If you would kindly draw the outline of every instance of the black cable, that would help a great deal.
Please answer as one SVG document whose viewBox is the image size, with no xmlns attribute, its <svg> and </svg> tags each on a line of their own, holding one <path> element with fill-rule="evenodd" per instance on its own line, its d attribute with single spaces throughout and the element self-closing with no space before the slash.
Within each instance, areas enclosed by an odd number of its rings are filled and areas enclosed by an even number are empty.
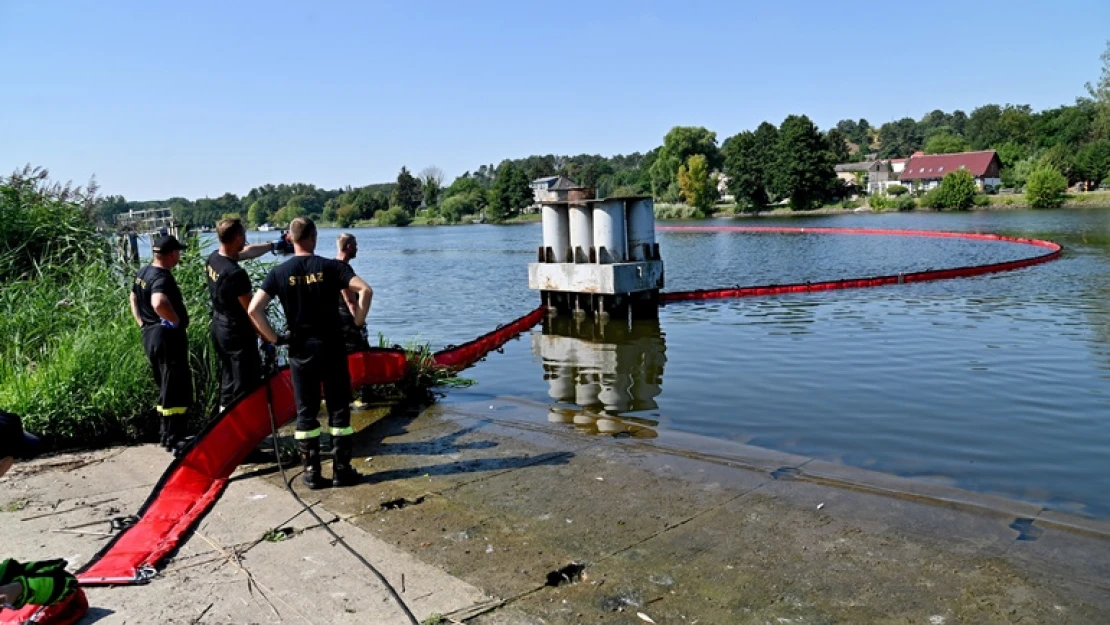
<svg viewBox="0 0 1110 625">
<path fill-rule="evenodd" d="M 272 391 L 270 387 L 270 378 L 264 381 L 265 384 L 275 457 L 283 482 L 289 492 L 293 497 L 333 538 L 375 575 L 390 593 L 392 597 L 405 614 L 412 625 L 420 625 L 420 623 L 391 584 L 372 564 L 350 546 L 316 512 L 313 507 L 306 504 L 293 488 L 286 474 L 280 452 L 276 422 L 273 406 Z M 275 369 L 271 360 L 269 368 L 270 373 Z"/>
</svg>

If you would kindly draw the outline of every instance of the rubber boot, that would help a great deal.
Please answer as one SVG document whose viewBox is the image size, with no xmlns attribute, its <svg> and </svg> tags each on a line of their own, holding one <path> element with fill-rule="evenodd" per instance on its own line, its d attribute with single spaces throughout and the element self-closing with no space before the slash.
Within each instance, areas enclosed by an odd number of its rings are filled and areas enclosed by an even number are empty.
<svg viewBox="0 0 1110 625">
<path fill-rule="evenodd" d="M 303 483 L 311 490 L 317 490 L 324 487 L 325 485 L 321 476 L 321 468 L 319 438 L 311 438 L 297 441 L 302 461 L 303 470 L 302 479 Z"/>
<path fill-rule="evenodd" d="M 193 438 L 184 434 L 187 424 L 187 417 L 184 415 L 172 415 L 166 417 L 166 449 L 176 457 L 180 457 L 185 449 Z"/>
<path fill-rule="evenodd" d="M 334 456 L 332 486 L 337 487 L 344 487 L 358 484 L 363 477 L 352 467 L 352 442 L 350 436 L 333 437 L 333 445 Z"/>
<path fill-rule="evenodd" d="M 165 416 L 160 416 L 160 425 L 159 429 L 160 443 L 161 447 L 167 451 L 171 451 L 170 440 L 169 418 Z"/>
</svg>

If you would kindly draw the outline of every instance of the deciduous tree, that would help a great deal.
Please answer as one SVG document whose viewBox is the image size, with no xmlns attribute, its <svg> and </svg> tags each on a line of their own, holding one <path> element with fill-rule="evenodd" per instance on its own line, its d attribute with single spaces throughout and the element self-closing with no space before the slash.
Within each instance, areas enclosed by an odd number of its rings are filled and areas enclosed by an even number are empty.
<svg viewBox="0 0 1110 625">
<path fill-rule="evenodd" d="M 400 207 L 408 213 L 412 215 L 423 200 L 423 192 L 421 183 L 403 166 L 398 175 L 391 199 L 391 205 Z"/>
<path fill-rule="evenodd" d="M 795 210 L 807 210 L 819 206 L 832 195 L 837 185 L 837 180 L 834 170 L 835 163 L 824 138 L 808 117 L 792 115 L 786 118 L 780 128 L 773 176 L 775 189 L 782 197 L 789 197 L 791 208 Z"/>
<path fill-rule="evenodd" d="M 721 159 L 716 140 L 716 134 L 702 127 L 689 127 L 675 126 L 665 136 L 663 145 L 651 167 L 651 177 L 653 192 L 657 197 L 667 200 L 676 199 L 671 197 L 677 189 L 676 180 L 678 170 L 692 155 L 699 154 L 705 156 L 710 170 L 719 168 Z"/>
<path fill-rule="evenodd" d="M 1096 83 L 1087 83 L 1087 90 L 1096 104 L 1096 112 L 1093 129 L 1097 138 L 1110 139 L 1110 41 L 1108 41 L 1106 49 L 1101 56 L 1102 65 L 1100 77 Z"/>
<path fill-rule="evenodd" d="M 964 152 L 970 150 L 970 145 L 966 139 L 945 132 L 943 133 L 935 134 L 925 143 L 924 150 L 926 154 L 947 154 L 960 152 Z"/>
<path fill-rule="evenodd" d="M 724 155 L 724 171 L 728 178 L 728 188 L 742 210 L 760 211 L 770 202 L 767 189 L 768 167 L 774 160 L 773 142 L 772 149 L 766 152 L 762 151 L 756 133 L 746 130 L 726 140 L 721 150 Z"/>
<path fill-rule="evenodd" d="M 706 213 L 711 209 L 715 198 L 715 186 L 710 176 L 706 156 L 699 154 L 695 154 L 688 159 L 686 163 L 679 168 L 678 175 L 678 183 L 681 189 L 687 205 Z"/>
</svg>

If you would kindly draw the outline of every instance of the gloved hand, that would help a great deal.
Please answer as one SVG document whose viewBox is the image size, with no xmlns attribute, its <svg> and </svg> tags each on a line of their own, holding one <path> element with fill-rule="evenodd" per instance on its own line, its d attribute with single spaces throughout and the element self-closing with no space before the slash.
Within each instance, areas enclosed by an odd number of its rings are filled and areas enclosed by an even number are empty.
<svg viewBox="0 0 1110 625">
<path fill-rule="evenodd" d="M 283 333 L 277 333 L 277 341 L 273 344 L 277 346 L 288 345 L 290 341 L 290 335 L 287 331 Z"/>
<path fill-rule="evenodd" d="M 50 605 L 58 602 L 72 594 L 79 587 L 76 578 L 65 570 L 66 560 L 60 559 L 38 562 L 21 563 L 10 559 L 0 563 L 0 585 L 15 583 L 22 585 L 23 593 L 10 604 L 15 608 L 20 608 L 27 604 L 38 605 Z"/>
<path fill-rule="evenodd" d="M 368 326 L 365 322 L 364 324 L 358 327 L 357 329 L 360 335 L 364 340 L 368 341 Z"/>
<path fill-rule="evenodd" d="M 160 319 L 160 325 L 167 328 L 174 329 L 178 328 L 178 324 L 170 321 L 163 318 L 164 319 Z"/>
<path fill-rule="evenodd" d="M 293 253 L 293 246 L 288 240 L 286 231 L 281 231 L 278 239 L 271 244 L 272 251 L 275 255 L 279 254 L 282 255 Z"/>
<path fill-rule="evenodd" d="M 262 341 L 262 350 L 264 357 L 264 363 L 268 364 L 276 362 L 277 354 L 276 345 L 265 341 Z"/>
</svg>

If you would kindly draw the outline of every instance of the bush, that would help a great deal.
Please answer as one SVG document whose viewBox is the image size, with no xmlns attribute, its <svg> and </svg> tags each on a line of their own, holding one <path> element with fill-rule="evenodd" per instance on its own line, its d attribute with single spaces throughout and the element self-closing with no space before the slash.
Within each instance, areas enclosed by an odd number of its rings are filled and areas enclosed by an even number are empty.
<svg viewBox="0 0 1110 625">
<path fill-rule="evenodd" d="M 335 222 L 340 228 L 349 228 L 356 222 L 360 215 L 358 206 L 354 204 L 348 204 L 342 206 L 336 211 Z"/>
<path fill-rule="evenodd" d="M 908 188 L 902 185 L 893 185 L 887 188 L 887 193 L 892 196 L 899 197 L 908 194 L 909 190 Z"/>
<path fill-rule="evenodd" d="M 395 206 L 385 210 L 379 210 L 374 216 L 375 223 L 379 226 L 393 226 L 402 227 L 411 224 L 411 218 L 403 208 Z"/>
<path fill-rule="evenodd" d="M 966 210 L 974 204 L 978 189 L 973 176 L 965 168 L 946 174 L 940 186 L 926 193 L 922 200 L 922 205 L 936 209 Z"/>
<path fill-rule="evenodd" d="M 853 200 L 847 199 L 843 199 L 839 204 L 840 208 L 844 209 L 849 210 L 855 209 L 860 207 L 860 202 Z"/>
<path fill-rule="evenodd" d="M 940 188 L 937 187 L 926 192 L 921 197 L 920 202 L 920 206 L 935 209 L 941 209 L 945 207 L 942 202 Z"/>
<path fill-rule="evenodd" d="M 914 198 L 908 193 L 897 198 L 896 202 L 896 206 L 899 211 L 910 211 L 915 210 L 917 206 Z"/>
<path fill-rule="evenodd" d="M 705 214 L 695 207 L 682 204 L 656 204 L 654 209 L 657 220 L 705 219 Z"/>
<path fill-rule="evenodd" d="M 976 207 L 988 207 L 991 203 L 989 197 L 985 194 L 976 194 L 973 199 L 973 205 Z"/>
<path fill-rule="evenodd" d="M 477 213 L 480 210 L 482 197 L 481 193 L 477 191 L 469 191 L 450 196 L 443 201 L 440 207 L 440 214 L 450 223 L 457 223 L 461 220 L 463 216 Z"/>
<path fill-rule="evenodd" d="M 1061 206 L 1064 202 L 1067 189 L 1067 179 L 1056 169 L 1050 166 L 1041 166 L 1034 170 L 1029 176 L 1026 186 L 1026 199 L 1032 208 L 1053 208 Z"/>
<path fill-rule="evenodd" d="M 875 194 L 868 197 L 868 202 L 871 208 L 876 211 L 881 211 L 895 207 L 896 203 L 895 199 L 890 196 L 882 194 Z"/>
</svg>

